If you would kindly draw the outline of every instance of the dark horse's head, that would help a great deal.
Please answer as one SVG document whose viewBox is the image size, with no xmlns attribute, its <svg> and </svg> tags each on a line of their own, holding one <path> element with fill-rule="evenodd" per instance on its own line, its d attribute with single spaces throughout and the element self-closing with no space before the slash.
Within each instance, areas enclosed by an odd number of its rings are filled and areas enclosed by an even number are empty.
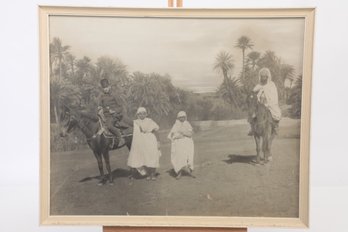
<svg viewBox="0 0 348 232">
<path fill-rule="evenodd" d="M 269 110 L 265 105 L 259 102 L 258 98 L 257 93 L 253 92 L 250 92 L 247 97 L 246 102 L 249 119 L 254 118 L 256 118 L 257 121 L 261 126 L 262 127 L 267 125 L 264 123 L 269 123 L 273 121 L 272 118 L 271 112 Z"/>
<path fill-rule="evenodd" d="M 256 93 L 252 91 L 247 95 L 247 97 L 246 101 L 248 116 L 251 117 L 254 113 L 255 115 L 258 106 L 258 102 L 257 93 Z"/>
<path fill-rule="evenodd" d="M 60 136 L 63 137 L 64 137 L 68 134 L 66 133 L 70 133 L 72 129 L 73 129 L 78 125 L 78 121 L 76 117 L 70 108 L 66 106 L 65 105 L 62 109 L 60 116 Z"/>
</svg>

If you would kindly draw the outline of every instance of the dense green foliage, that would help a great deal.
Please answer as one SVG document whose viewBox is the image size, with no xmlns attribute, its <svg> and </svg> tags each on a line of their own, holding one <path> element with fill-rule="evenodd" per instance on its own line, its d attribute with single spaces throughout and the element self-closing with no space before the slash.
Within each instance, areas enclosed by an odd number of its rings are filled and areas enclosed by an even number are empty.
<svg viewBox="0 0 348 232">
<path fill-rule="evenodd" d="M 219 96 L 229 93 L 221 87 L 217 93 L 198 94 L 188 90 L 176 87 L 172 83 L 170 75 L 161 75 L 157 73 L 145 73 L 139 72 L 129 73 L 125 64 L 120 59 L 104 56 L 100 57 L 94 64 L 89 57 L 77 58 L 69 53 L 70 46 L 63 46 L 59 38 L 54 38 L 50 46 L 51 68 L 50 84 L 51 88 L 51 122 L 58 122 L 59 109 L 62 104 L 84 107 L 96 112 L 98 95 L 102 92 L 99 83 L 102 78 L 108 78 L 114 92 L 124 104 L 126 110 L 131 117 L 133 117 L 137 108 L 141 106 L 146 107 L 151 117 L 158 121 L 161 125 L 167 127 L 174 122 L 177 112 L 181 110 L 185 110 L 189 116 L 190 120 L 217 120 L 239 118 L 245 116 L 239 109 L 235 114 L 228 101 L 222 100 Z"/>
<path fill-rule="evenodd" d="M 294 86 L 290 91 L 290 95 L 288 101 L 291 105 L 291 107 L 289 110 L 290 116 L 296 118 L 300 118 L 301 116 L 302 89 L 302 75 L 297 78 L 294 85 Z"/>
</svg>

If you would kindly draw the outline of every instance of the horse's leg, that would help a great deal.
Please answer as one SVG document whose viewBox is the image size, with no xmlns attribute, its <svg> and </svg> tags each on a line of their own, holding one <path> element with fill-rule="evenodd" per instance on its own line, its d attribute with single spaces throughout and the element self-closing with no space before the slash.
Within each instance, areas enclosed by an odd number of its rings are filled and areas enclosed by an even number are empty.
<svg viewBox="0 0 348 232">
<path fill-rule="evenodd" d="M 269 126 L 268 129 L 267 128 L 264 138 L 265 136 L 264 144 L 265 144 L 264 148 L 265 147 L 264 151 L 265 159 L 266 162 L 270 161 L 273 158 L 269 158 L 271 157 L 271 152 L 270 152 L 272 140 L 273 139 L 272 136 L 273 133 L 271 132 L 273 131 L 271 126 Z"/>
<path fill-rule="evenodd" d="M 102 157 L 100 152 L 94 151 L 94 154 L 97 160 L 98 164 L 98 166 L 100 174 L 101 179 L 98 184 L 99 185 L 103 185 L 105 181 L 104 180 L 104 170 L 103 166 Z"/>
<path fill-rule="evenodd" d="M 269 148 L 270 158 L 272 158 L 272 150 L 271 152 L 273 141 L 276 135 L 274 131 L 272 130 L 269 142 Z"/>
<path fill-rule="evenodd" d="M 256 145 L 256 153 L 257 151 L 256 162 L 259 163 L 260 163 L 260 137 L 255 135 L 254 137 Z"/>
<path fill-rule="evenodd" d="M 266 135 L 267 139 L 266 144 L 266 151 L 267 157 L 266 161 L 270 161 L 272 160 L 272 156 L 271 151 L 272 143 L 274 136 L 274 134 L 273 129 L 271 124 L 268 128 Z"/>
<path fill-rule="evenodd" d="M 104 160 L 106 165 L 106 168 L 108 172 L 109 180 L 109 184 L 113 184 L 113 178 L 110 165 L 109 150 L 106 149 L 103 153 Z"/>
<path fill-rule="evenodd" d="M 272 146 L 272 143 L 274 139 L 275 135 L 273 131 L 274 130 L 272 130 L 268 140 L 268 161 L 272 161 L 272 154 L 271 150 Z"/>
<path fill-rule="evenodd" d="M 264 137 L 263 135 L 262 149 L 265 163 L 266 161 L 267 163 L 268 157 L 268 150 L 267 152 L 268 148 L 267 150 L 268 140 L 269 142 L 267 135 L 265 135 Z"/>
</svg>

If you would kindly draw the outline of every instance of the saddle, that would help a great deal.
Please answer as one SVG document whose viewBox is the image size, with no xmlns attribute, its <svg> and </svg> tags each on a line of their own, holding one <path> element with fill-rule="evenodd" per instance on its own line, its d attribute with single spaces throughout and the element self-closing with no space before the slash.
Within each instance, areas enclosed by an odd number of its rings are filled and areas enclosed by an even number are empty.
<svg viewBox="0 0 348 232">
<path fill-rule="evenodd" d="M 103 121 L 100 117 L 98 117 L 99 121 L 100 127 L 97 132 L 96 135 L 104 135 L 104 137 L 112 140 L 112 141 L 109 147 L 111 149 L 115 149 L 121 147 L 122 147 L 126 144 L 125 137 L 132 136 L 132 134 L 125 134 L 124 131 L 127 127 L 121 125 L 117 122 L 115 123 L 115 127 L 118 128 L 121 134 L 121 138 L 119 140 L 118 144 L 116 144 L 116 139 L 117 137 L 112 133 L 110 131 L 107 127 Z"/>
</svg>

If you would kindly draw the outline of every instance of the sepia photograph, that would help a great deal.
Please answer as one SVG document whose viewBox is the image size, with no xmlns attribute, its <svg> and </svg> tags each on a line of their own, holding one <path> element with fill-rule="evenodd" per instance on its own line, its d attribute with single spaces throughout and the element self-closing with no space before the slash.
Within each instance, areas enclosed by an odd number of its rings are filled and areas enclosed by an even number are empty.
<svg viewBox="0 0 348 232">
<path fill-rule="evenodd" d="M 91 9 L 89 15 L 73 8 L 48 8 L 43 8 L 45 30 L 41 30 L 42 48 L 41 64 L 44 70 L 41 74 L 42 128 L 42 176 L 43 218 L 59 217 L 54 223 L 102 223 L 121 225 L 145 225 L 136 219 L 162 217 L 153 225 L 196 225 L 201 223 L 184 221 L 188 218 L 201 218 L 203 226 L 215 219 L 225 219 L 211 224 L 225 226 L 244 225 L 287 225 L 285 220 L 300 219 L 295 225 L 308 226 L 308 172 L 312 31 L 313 9 L 268 11 L 249 11 L 243 16 L 240 11 L 208 11 L 192 10 L 180 11 L 140 10 L 135 13 L 131 10 Z M 85 220 L 75 221 L 66 218 L 77 215 Z M 244 218 L 252 221 L 233 221 L 232 218 Z M 102 215 L 111 219 L 97 221 Z"/>
</svg>

